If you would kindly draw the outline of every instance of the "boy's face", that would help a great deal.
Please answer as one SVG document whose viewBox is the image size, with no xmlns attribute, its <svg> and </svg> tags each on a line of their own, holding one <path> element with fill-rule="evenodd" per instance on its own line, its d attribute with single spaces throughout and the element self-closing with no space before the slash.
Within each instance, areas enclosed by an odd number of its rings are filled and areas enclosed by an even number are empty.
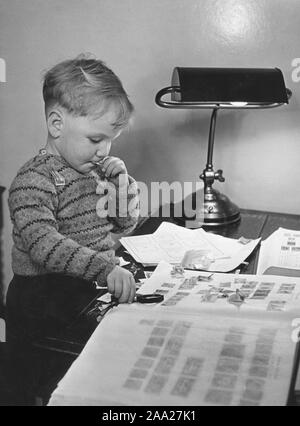
<svg viewBox="0 0 300 426">
<path fill-rule="evenodd" d="M 77 117 L 70 114 L 65 111 L 63 123 L 61 130 L 60 137 L 54 142 L 56 150 L 70 165 L 80 173 L 87 174 L 96 167 L 96 163 L 108 155 L 110 151 L 112 141 L 120 135 L 121 131 L 113 127 L 112 123 L 115 122 L 116 116 L 113 107 L 99 118 L 94 118 L 93 116 Z"/>
</svg>

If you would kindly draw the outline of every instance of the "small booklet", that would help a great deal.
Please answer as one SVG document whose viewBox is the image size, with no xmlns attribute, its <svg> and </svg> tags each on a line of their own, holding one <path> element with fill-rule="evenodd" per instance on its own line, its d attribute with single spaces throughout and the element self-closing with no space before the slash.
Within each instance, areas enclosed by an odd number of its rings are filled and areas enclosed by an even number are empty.
<svg viewBox="0 0 300 426">
<path fill-rule="evenodd" d="M 296 276 L 300 277 L 300 231 L 293 230 L 282 228 L 278 228 L 273 234 L 261 243 L 257 272 L 261 274 L 273 275 Z"/>
<path fill-rule="evenodd" d="M 300 278 L 227 274 L 213 274 L 182 270 L 162 261 L 151 276 L 139 290 L 141 294 L 158 293 L 164 295 L 164 301 L 155 305 L 120 305 L 112 309 L 94 332 L 83 351 L 53 393 L 48 405 L 128 405 L 171 406 L 232 405 L 236 406 L 283 405 L 287 403 L 291 383 L 295 378 L 295 352 L 298 335 L 294 320 L 300 310 Z"/>
</svg>

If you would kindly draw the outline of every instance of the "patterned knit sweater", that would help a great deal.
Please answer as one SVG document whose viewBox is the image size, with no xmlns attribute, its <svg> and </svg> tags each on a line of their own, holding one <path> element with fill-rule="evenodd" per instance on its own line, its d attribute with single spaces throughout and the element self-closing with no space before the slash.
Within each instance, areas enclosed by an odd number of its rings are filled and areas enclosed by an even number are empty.
<svg viewBox="0 0 300 426">
<path fill-rule="evenodd" d="M 109 190 L 113 185 L 104 180 L 100 169 L 84 175 L 71 168 L 63 158 L 57 155 L 51 155 L 42 150 L 41 154 L 33 158 L 20 169 L 10 188 L 9 197 L 9 206 L 13 229 L 12 269 L 18 275 L 31 276 L 52 273 L 61 273 L 91 281 L 96 280 L 101 284 L 105 284 L 107 276 L 119 262 L 112 249 L 114 242 L 110 233 L 128 233 L 136 226 L 138 218 L 138 205 L 137 186 L 134 180 L 129 177 L 129 193 L 125 198 L 127 216 L 118 214 L 118 209 L 122 202 L 124 207 L 124 199 L 119 198 L 115 203 L 118 217 L 110 217 L 107 205 Z"/>
</svg>

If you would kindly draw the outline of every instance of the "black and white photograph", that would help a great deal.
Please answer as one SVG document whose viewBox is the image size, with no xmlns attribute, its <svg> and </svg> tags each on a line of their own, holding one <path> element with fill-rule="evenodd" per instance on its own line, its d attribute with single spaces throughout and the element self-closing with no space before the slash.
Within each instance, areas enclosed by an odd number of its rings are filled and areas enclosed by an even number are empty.
<svg viewBox="0 0 300 426">
<path fill-rule="evenodd" d="M 199 422 L 202 418 L 201 406 L 300 406 L 300 198 L 297 194 L 300 187 L 300 0 L 0 0 L 0 407 L 28 407 L 80 406 L 97 407 L 98 422 Z"/>
</svg>

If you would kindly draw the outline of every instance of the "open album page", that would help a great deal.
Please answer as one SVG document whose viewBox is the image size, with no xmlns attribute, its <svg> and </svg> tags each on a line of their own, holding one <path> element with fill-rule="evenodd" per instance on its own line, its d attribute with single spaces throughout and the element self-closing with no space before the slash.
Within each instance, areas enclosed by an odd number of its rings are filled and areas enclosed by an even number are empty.
<svg viewBox="0 0 300 426">
<path fill-rule="evenodd" d="M 248 406 L 265 405 L 286 405 L 287 398 L 295 349 L 295 345 L 290 338 L 289 323 L 278 320 L 258 320 L 239 314 L 235 317 L 205 313 L 193 314 L 174 312 L 170 309 L 147 309 L 137 305 L 127 306 L 123 305 L 113 309 L 101 323 L 94 333 L 80 356 L 74 363 L 52 396 L 49 405 L 169 405 L 173 406 L 190 405 L 244 405 Z"/>
</svg>

